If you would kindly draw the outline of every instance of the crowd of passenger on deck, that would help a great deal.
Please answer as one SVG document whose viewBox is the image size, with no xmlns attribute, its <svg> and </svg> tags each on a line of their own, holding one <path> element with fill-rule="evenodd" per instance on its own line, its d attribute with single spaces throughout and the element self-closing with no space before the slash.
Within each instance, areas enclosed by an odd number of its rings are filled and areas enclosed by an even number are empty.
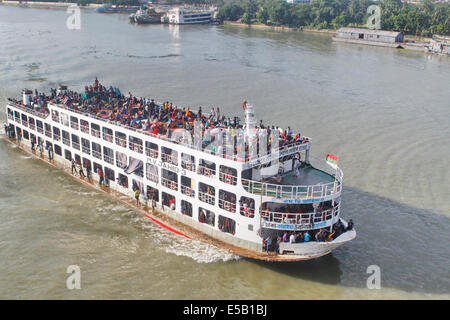
<svg viewBox="0 0 450 320">
<path fill-rule="evenodd" d="M 72 110 L 88 114 L 92 117 L 99 118 L 116 124 L 146 131 L 155 135 L 166 135 L 168 130 L 172 129 L 183 128 L 193 132 L 194 128 L 194 120 L 201 121 L 204 130 L 215 128 L 228 128 L 232 130 L 243 130 L 243 125 L 239 117 L 228 118 L 220 112 L 219 108 L 212 108 L 210 114 L 204 114 L 201 105 L 196 113 L 186 107 L 180 108 L 167 101 L 158 105 L 154 100 L 135 96 L 129 92 L 125 95 L 117 88 L 112 87 L 106 88 L 96 78 L 93 84 L 85 87 L 84 93 L 79 93 L 68 89 L 61 90 L 51 89 L 51 94 L 40 93 L 36 90 L 29 107 L 37 111 L 48 114 L 47 104 L 55 103 Z M 268 143 L 268 149 L 270 149 L 270 133 L 279 131 L 279 137 L 280 147 L 296 143 L 306 142 L 308 138 L 302 137 L 300 133 L 294 135 L 290 127 L 286 130 L 273 126 L 263 126 L 262 119 L 256 129 L 267 129 Z M 20 105 L 21 101 L 10 99 L 10 101 Z M 213 140 L 205 141 L 205 146 Z"/>
</svg>

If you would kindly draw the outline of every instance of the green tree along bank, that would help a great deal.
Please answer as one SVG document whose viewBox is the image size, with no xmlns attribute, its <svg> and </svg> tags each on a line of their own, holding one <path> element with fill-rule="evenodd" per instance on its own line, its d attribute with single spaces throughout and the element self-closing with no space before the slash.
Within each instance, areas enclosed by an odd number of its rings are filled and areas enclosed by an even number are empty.
<svg viewBox="0 0 450 320">
<path fill-rule="evenodd" d="M 367 8 L 372 4 L 379 5 L 381 9 L 381 29 L 402 31 L 408 34 L 424 36 L 429 36 L 433 34 L 450 35 L 450 3 L 434 3 L 429 0 L 423 0 L 418 4 L 405 3 L 400 0 L 383 0 L 379 1 L 365 0 L 314 0 L 310 3 L 300 4 L 291 4 L 281 0 L 232 0 L 225 3 L 220 9 L 218 15 L 220 19 L 232 21 L 240 21 L 247 24 L 259 23 L 271 26 L 285 26 L 297 28 L 303 27 L 317 29 L 337 29 L 344 26 L 357 27 L 365 26 L 368 18 Z"/>
</svg>

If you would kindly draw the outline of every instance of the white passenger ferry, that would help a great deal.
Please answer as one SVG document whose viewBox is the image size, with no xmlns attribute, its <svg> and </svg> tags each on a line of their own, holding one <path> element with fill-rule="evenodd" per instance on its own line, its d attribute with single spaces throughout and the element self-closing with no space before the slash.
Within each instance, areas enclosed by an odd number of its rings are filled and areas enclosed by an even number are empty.
<svg viewBox="0 0 450 320">
<path fill-rule="evenodd" d="M 213 108 L 210 114 L 176 107 L 169 103 L 157 104 L 152 100 L 123 95 L 117 87 L 107 89 L 96 81 L 93 85 L 85 87 L 84 93 L 70 92 L 66 86 L 61 86 L 49 95 L 24 89 L 22 100 L 10 99 L 6 106 L 7 118 L 5 130 L 11 141 L 18 141 L 23 150 L 45 149 L 51 162 L 70 169 L 74 160 L 89 178 L 79 177 L 95 184 L 100 181 L 108 188 L 133 199 L 140 190 L 137 204 L 156 214 L 171 225 L 171 221 L 221 247 L 226 248 L 239 255 L 261 260 L 278 261 L 306 260 L 322 256 L 356 237 L 355 229 L 341 218 L 341 198 L 343 173 L 337 165 L 329 166 L 326 162 L 313 159 L 310 155 L 311 138 L 272 126 L 266 126 L 256 120 L 253 107 L 244 103 L 245 120 L 241 123 L 238 117 L 228 118 Z"/>
<path fill-rule="evenodd" d="M 161 22 L 165 23 L 174 24 L 200 24 L 211 23 L 213 18 L 214 13 L 212 10 L 198 9 L 189 9 L 176 7 L 169 9 L 167 13 L 161 18 Z"/>
</svg>

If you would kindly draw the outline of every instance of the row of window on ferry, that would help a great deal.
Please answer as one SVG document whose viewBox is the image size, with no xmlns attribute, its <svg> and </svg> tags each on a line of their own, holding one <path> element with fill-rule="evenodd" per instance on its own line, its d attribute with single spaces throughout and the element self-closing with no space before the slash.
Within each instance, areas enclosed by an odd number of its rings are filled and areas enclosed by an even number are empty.
<svg viewBox="0 0 450 320">
<path fill-rule="evenodd" d="M 196 168 L 195 157 L 181 152 L 181 164 L 182 168 L 212 178 L 216 177 L 216 163 L 200 159 L 199 161 L 198 168 Z M 102 130 L 102 136 L 105 141 L 113 143 L 113 130 L 104 126 L 101 130 L 99 125 L 92 123 L 89 127 L 89 122 L 80 119 L 80 127 L 78 124 L 78 118 L 70 116 L 70 127 L 77 130 L 79 129 L 83 132 L 98 138 L 102 137 L 100 133 Z M 34 130 L 36 124 L 37 132 L 44 133 L 50 138 L 52 134 L 52 129 L 50 125 L 41 121 L 27 116 L 16 111 L 13 111 L 17 121 L 21 118 L 22 124 L 28 126 Z M 233 185 L 237 185 L 237 169 L 221 165 L 219 172 L 219 179 L 224 182 Z M 170 164 L 178 166 L 178 152 L 166 147 L 161 147 L 161 160 Z M 143 140 L 129 135 L 128 145 L 129 149 L 138 153 L 143 153 Z M 159 155 L 159 149 L 157 144 L 145 141 L 145 154 L 149 157 L 157 159 Z M 115 130 L 115 141 L 117 145 L 127 148 L 127 139 L 126 134 Z M 70 134 L 66 131 L 62 130 L 62 138 L 66 145 L 70 145 Z M 60 141 L 61 133 L 59 128 L 53 126 L 53 136 L 55 140 Z M 78 136 L 72 134 L 72 143 L 79 149 L 80 140 Z M 89 148 L 89 141 L 81 137 L 82 145 L 85 149 Z M 92 148 L 95 152 L 102 149 L 99 144 L 92 142 Z M 69 120 L 60 122 L 69 127 Z M 12 113 L 8 107 L 8 115 Z M 103 147 L 109 150 L 109 148 Z"/>
</svg>

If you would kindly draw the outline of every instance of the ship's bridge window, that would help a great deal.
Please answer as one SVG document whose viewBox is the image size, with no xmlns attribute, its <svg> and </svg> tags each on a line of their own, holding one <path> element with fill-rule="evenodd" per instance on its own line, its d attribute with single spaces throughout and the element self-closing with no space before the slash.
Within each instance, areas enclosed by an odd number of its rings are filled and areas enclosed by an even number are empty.
<svg viewBox="0 0 450 320">
<path fill-rule="evenodd" d="M 104 161 L 110 164 L 114 165 L 114 151 L 112 149 L 105 146 L 103 146 L 103 157 Z"/>
<path fill-rule="evenodd" d="M 62 140 L 65 145 L 70 146 L 70 136 L 68 132 L 64 130 L 62 130 Z"/>
<path fill-rule="evenodd" d="M 54 126 L 53 127 L 53 139 L 57 141 L 60 141 L 61 137 L 60 129 Z"/>
<path fill-rule="evenodd" d="M 101 145 L 94 142 L 92 142 L 92 155 L 96 158 L 101 160 L 102 158 L 102 149 Z"/>
<path fill-rule="evenodd" d="M 122 133 L 118 131 L 115 132 L 116 140 L 116 144 L 125 148 L 127 147 L 127 145 L 126 134 Z"/>
<path fill-rule="evenodd" d="M 212 211 L 199 207 L 198 212 L 198 220 L 200 223 L 204 223 L 208 224 L 212 226 L 215 226 L 215 215 Z"/>
<path fill-rule="evenodd" d="M 54 150 L 57 155 L 62 156 L 62 150 L 60 146 L 55 144 L 54 145 Z"/>
<path fill-rule="evenodd" d="M 80 142 L 79 137 L 73 134 L 71 135 L 72 141 L 72 147 L 78 150 L 80 150 Z"/>
<path fill-rule="evenodd" d="M 46 123 L 44 123 L 45 129 L 45 135 L 50 138 L 52 137 L 52 133 L 50 124 Z"/>
<path fill-rule="evenodd" d="M 76 129 L 74 130 L 78 130 L 79 128 L 78 122 L 78 118 L 73 116 L 70 116 L 71 128 Z"/>
<path fill-rule="evenodd" d="M 184 215 L 188 215 L 186 216 L 192 217 L 193 213 L 193 211 L 192 204 L 187 201 L 183 200 L 181 202 L 181 213 Z"/>
<path fill-rule="evenodd" d="M 166 206 L 173 210 L 176 210 L 176 200 L 175 196 L 169 194 L 165 192 L 162 192 L 162 198 L 163 206 Z"/>
<path fill-rule="evenodd" d="M 199 184 L 199 199 L 202 201 L 214 206 L 215 204 L 215 189 L 214 187 L 201 182 Z"/>
<path fill-rule="evenodd" d="M 127 160 L 127 155 L 121 152 L 117 151 L 116 152 L 116 166 L 122 169 L 126 168 L 127 166 L 128 161 Z"/>
<path fill-rule="evenodd" d="M 35 122 L 34 118 L 30 117 L 28 119 L 29 124 L 29 128 L 33 130 L 35 129 Z"/>
<path fill-rule="evenodd" d="M 117 181 L 118 185 L 119 185 L 126 189 L 128 188 L 128 178 L 127 176 L 120 173 L 118 175 Z"/>
<path fill-rule="evenodd" d="M 171 170 L 162 169 L 162 177 L 161 184 L 166 187 L 176 191 L 178 191 L 178 176 L 175 172 L 169 171 Z"/>
<path fill-rule="evenodd" d="M 85 120 L 81 119 L 80 120 L 80 130 L 85 133 L 89 134 L 89 122 Z"/>
<path fill-rule="evenodd" d="M 65 150 L 65 159 L 70 161 L 72 160 L 72 156 L 70 151 L 66 149 Z"/>
<path fill-rule="evenodd" d="M 23 131 L 23 137 L 25 140 L 29 140 L 29 135 L 28 131 L 24 130 Z"/>
<path fill-rule="evenodd" d="M 84 138 L 81 138 L 82 150 L 83 153 L 90 154 L 90 141 Z"/>
<path fill-rule="evenodd" d="M 195 167 L 196 169 L 195 162 L 195 157 L 188 154 L 182 153 L 181 154 L 181 164 L 182 168 L 183 168 L 190 171 L 195 172 Z"/>
<path fill-rule="evenodd" d="M 43 132 L 43 125 L 42 121 L 38 120 L 36 120 L 37 131 L 42 134 Z"/>
<path fill-rule="evenodd" d="M 124 170 L 126 174 L 128 174 L 132 173 L 138 176 L 143 177 L 143 161 L 132 157 L 130 155 L 129 159 L 129 163 L 126 169 Z"/>
<path fill-rule="evenodd" d="M 195 181 L 192 179 L 185 176 L 181 176 L 181 193 L 191 197 L 195 197 Z"/>
<path fill-rule="evenodd" d="M 219 190 L 219 207 L 227 211 L 235 213 L 236 211 L 236 196 L 234 193 L 228 192 L 224 190 Z"/>
<path fill-rule="evenodd" d="M 237 184 L 237 170 L 234 168 L 229 167 L 222 165 L 220 165 L 219 179 L 224 182 L 228 184 L 235 185 Z"/>
<path fill-rule="evenodd" d="M 68 127 L 69 125 L 69 116 L 67 114 L 63 113 L 60 114 L 61 119 L 61 123 L 66 126 Z"/>
<path fill-rule="evenodd" d="M 255 209 L 255 201 L 254 199 L 242 196 L 240 200 L 240 214 L 247 217 L 252 218 L 254 217 Z"/>
<path fill-rule="evenodd" d="M 164 162 L 166 162 L 177 166 L 178 164 L 178 152 L 169 148 L 165 147 L 161 147 L 161 160 Z"/>
<path fill-rule="evenodd" d="M 215 176 L 216 172 L 216 166 L 214 162 L 203 160 L 205 159 L 200 159 L 199 161 L 198 170 L 198 174 L 213 178 Z"/>
<path fill-rule="evenodd" d="M 52 120 L 58 123 L 60 122 L 59 112 L 56 110 L 52 110 Z"/>
<path fill-rule="evenodd" d="M 157 144 L 146 141 L 145 144 L 145 152 L 147 157 L 156 158 L 158 158 L 158 146 Z"/>
<path fill-rule="evenodd" d="M 114 170 L 111 169 L 107 167 L 104 167 L 105 176 L 105 180 L 106 179 L 110 181 L 115 181 L 115 174 Z"/>
<path fill-rule="evenodd" d="M 91 123 L 91 135 L 95 137 L 100 138 L 100 126 L 94 123 Z"/>
<path fill-rule="evenodd" d="M 232 219 L 219 215 L 218 220 L 218 227 L 222 232 L 229 233 L 234 235 L 235 233 L 236 222 Z"/>
<path fill-rule="evenodd" d="M 150 163 L 146 163 L 146 177 L 147 179 L 156 183 L 158 183 L 159 179 L 158 168 L 157 166 Z"/>
<path fill-rule="evenodd" d="M 129 149 L 135 152 L 139 153 L 143 153 L 143 143 L 142 139 L 137 138 L 132 136 L 129 136 Z"/>
<path fill-rule="evenodd" d="M 27 116 L 26 114 L 22 114 L 21 117 L 22 123 L 24 126 L 28 126 Z"/>
<path fill-rule="evenodd" d="M 113 130 L 107 127 L 103 127 L 102 130 L 103 134 L 103 138 L 104 140 L 112 143 L 113 141 Z"/>
<path fill-rule="evenodd" d="M 158 189 L 154 188 L 150 186 L 147 186 L 147 198 L 151 201 L 159 202 L 159 193 Z"/>
</svg>

